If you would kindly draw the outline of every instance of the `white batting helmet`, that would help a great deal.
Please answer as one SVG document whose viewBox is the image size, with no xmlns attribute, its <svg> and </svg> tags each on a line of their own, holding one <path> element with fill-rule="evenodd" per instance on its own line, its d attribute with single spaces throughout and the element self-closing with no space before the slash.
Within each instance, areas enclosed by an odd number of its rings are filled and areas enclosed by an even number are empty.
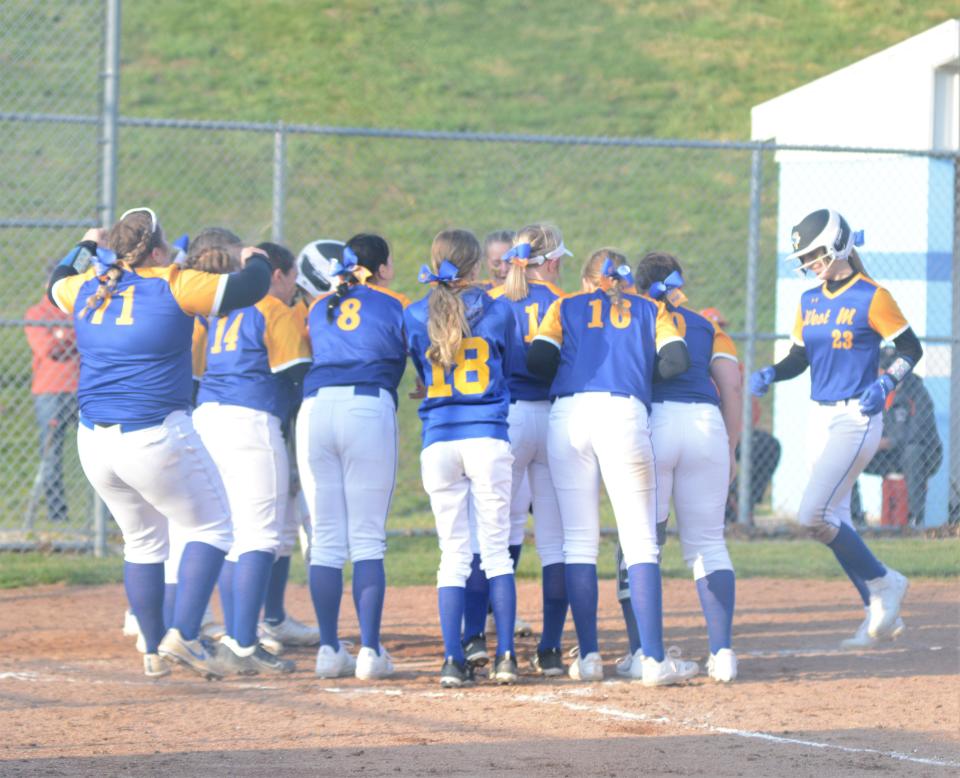
<svg viewBox="0 0 960 778">
<path fill-rule="evenodd" d="M 331 271 L 335 263 L 342 260 L 342 254 L 345 243 L 335 239 L 318 239 L 308 243 L 300 252 L 297 259 L 297 275 L 296 284 L 307 293 L 314 297 L 327 292 L 332 288 L 332 280 Z"/>
</svg>

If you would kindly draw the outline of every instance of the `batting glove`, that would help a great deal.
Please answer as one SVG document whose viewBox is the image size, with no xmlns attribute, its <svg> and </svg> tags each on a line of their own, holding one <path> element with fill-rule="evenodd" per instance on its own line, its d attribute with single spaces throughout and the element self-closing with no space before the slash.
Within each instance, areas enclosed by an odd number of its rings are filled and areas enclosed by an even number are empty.
<svg viewBox="0 0 960 778">
<path fill-rule="evenodd" d="M 759 397 L 764 396 L 775 379 L 775 370 L 773 366 L 768 366 L 751 374 L 749 381 L 749 389 L 752 395 Z"/>
<path fill-rule="evenodd" d="M 865 416 L 872 416 L 882 411 L 884 407 L 887 395 L 895 388 L 895 381 L 890 375 L 885 373 L 881 376 L 864 391 L 860 398 L 859 407 L 861 413 Z"/>
</svg>

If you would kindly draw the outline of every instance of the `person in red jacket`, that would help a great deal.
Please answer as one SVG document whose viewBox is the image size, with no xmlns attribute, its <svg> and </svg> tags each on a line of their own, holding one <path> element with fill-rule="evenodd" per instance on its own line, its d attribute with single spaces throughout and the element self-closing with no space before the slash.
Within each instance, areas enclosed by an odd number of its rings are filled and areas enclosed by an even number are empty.
<svg viewBox="0 0 960 778">
<path fill-rule="evenodd" d="M 68 428 L 76 422 L 78 412 L 76 395 L 79 367 L 79 361 L 71 318 L 59 310 L 44 294 L 40 301 L 25 312 L 25 319 L 36 324 L 24 326 L 24 330 L 33 355 L 32 366 L 32 390 L 36 417 L 40 435 L 40 465 L 48 518 L 55 522 L 66 522 L 69 518 L 63 483 L 62 462 L 63 441 Z"/>
</svg>

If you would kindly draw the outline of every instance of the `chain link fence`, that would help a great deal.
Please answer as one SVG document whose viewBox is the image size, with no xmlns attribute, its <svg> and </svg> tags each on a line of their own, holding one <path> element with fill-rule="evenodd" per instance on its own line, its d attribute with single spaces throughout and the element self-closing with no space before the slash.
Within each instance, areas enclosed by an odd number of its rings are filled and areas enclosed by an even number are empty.
<svg viewBox="0 0 960 778">
<path fill-rule="evenodd" d="M 580 263 L 596 248 L 615 245 L 635 261 L 651 249 L 677 254 L 684 268 L 691 307 L 719 309 L 749 371 L 784 355 L 801 290 L 811 285 L 783 269 L 791 225 L 815 207 L 834 206 L 867 235 L 863 256 L 870 274 L 890 288 L 924 343 L 926 354 L 917 372 L 930 399 L 930 415 L 917 414 L 918 400 L 906 404 L 910 429 L 924 428 L 912 445 L 929 452 L 941 441 L 941 461 L 929 478 L 925 524 L 939 525 L 950 519 L 950 437 L 956 438 L 958 388 L 950 379 L 951 356 L 958 359 L 956 251 L 956 156 L 859 150 L 778 148 L 767 144 L 411 132 L 110 117 L 99 89 L 91 90 L 97 68 L 109 70 L 101 40 L 103 3 L 23 3 L 18 24 L 37 26 L 44 12 L 64 37 L 46 53 L 18 43 L 13 60 L 17 76 L 0 86 L 0 135 L 4 142 L 7 185 L 0 194 L 0 242 L 6 282 L 0 294 L 0 373 L 2 377 L 0 547 L 24 547 L 44 543 L 90 545 L 94 540 L 94 500 L 77 462 L 70 403 L 54 416 L 33 391 L 32 355 L 24 331 L 26 309 L 42 300 L 46 272 L 116 201 L 121 209 L 148 204 L 159 213 L 169 237 L 215 225 L 230 228 L 250 242 L 279 239 L 295 251 L 318 237 L 346 239 L 359 231 L 376 231 L 389 239 L 397 269 L 396 288 L 414 298 L 423 294 L 414 278 L 438 229 L 464 225 L 479 234 L 543 219 L 558 224 L 576 257 L 565 262 L 562 283 L 567 290 L 578 288 Z M 805 482 L 807 378 L 778 386 L 759 403 L 744 399 L 748 429 L 741 450 L 741 483 L 731 492 L 729 519 L 767 524 L 791 520 Z M 419 424 L 414 401 L 400 402 L 401 456 L 394 511 L 399 516 L 429 509 L 419 478 Z M 861 505 L 867 521 L 901 521 L 905 499 L 897 479 L 881 474 L 860 478 Z M 58 60 L 44 82 L 73 77 L 79 87 L 45 94 L 29 71 L 35 59 Z M 30 323 L 49 345 L 70 323 L 44 318 Z M 54 475 L 61 460 L 65 509 L 58 507 Z M 890 438 L 903 435 L 899 420 L 889 413 Z M 62 456 L 56 456 L 60 432 L 64 431 Z M 897 472 L 916 459 L 906 455 Z"/>
</svg>

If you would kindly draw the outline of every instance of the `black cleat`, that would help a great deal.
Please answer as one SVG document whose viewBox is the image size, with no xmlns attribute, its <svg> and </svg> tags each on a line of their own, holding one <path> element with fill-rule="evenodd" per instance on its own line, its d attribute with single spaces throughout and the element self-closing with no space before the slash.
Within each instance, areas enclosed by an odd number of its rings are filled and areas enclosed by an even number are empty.
<svg viewBox="0 0 960 778">
<path fill-rule="evenodd" d="M 474 674 L 473 667 L 468 661 L 460 662 L 451 657 L 447 657 L 441 669 L 440 680 L 441 687 L 446 688 L 458 688 L 474 684 Z"/>
<path fill-rule="evenodd" d="M 489 661 L 489 656 L 487 650 L 485 635 L 481 634 L 470 638 L 462 643 L 466 661 L 475 667 L 484 667 Z"/>
<path fill-rule="evenodd" d="M 516 682 L 518 678 L 518 666 L 513 652 L 508 651 L 496 658 L 492 678 L 499 684 L 511 684 Z"/>
<path fill-rule="evenodd" d="M 538 649 L 530 661 L 531 665 L 535 672 L 546 677 L 556 677 L 564 675 L 566 671 L 565 665 L 562 660 L 562 653 L 560 649 L 556 648 L 542 650 Z"/>
</svg>

